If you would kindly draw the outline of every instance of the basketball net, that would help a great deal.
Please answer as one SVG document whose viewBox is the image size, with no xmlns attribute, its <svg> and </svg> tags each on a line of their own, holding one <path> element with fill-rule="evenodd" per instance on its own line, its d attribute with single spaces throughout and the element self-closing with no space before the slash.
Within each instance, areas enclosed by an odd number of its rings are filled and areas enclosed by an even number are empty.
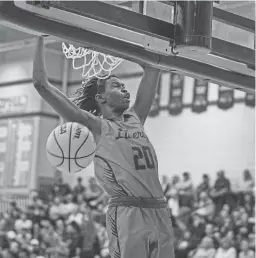
<svg viewBox="0 0 256 258">
<path fill-rule="evenodd" d="M 63 52 L 68 59 L 72 59 L 72 64 L 74 69 L 82 69 L 82 76 L 89 80 L 91 77 L 96 77 L 100 79 L 104 79 L 108 77 L 115 68 L 122 62 L 122 58 L 115 57 L 108 55 L 95 51 L 81 47 L 77 48 L 70 44 L 68 46 L 64 43 L 62 43 L 62 48 Z"/>
</svg>

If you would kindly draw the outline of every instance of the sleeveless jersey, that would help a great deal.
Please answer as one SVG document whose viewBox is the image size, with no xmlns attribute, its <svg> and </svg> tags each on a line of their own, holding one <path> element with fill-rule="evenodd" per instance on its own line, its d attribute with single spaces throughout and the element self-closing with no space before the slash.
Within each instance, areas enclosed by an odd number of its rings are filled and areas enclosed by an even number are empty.
<svg viewBox="0 0 256 258">
<path fill-rule="evenodd" d="M 97 147 L 94 162 L 95 175 L 99 183 L 110 197 L 121 196 L 150 197 L 164 197 L 158 174 L 158 164 L 156 154 L 152 144 L 145 133 L 140 121 L 135 112 L 130 110 L 123 113 L 124 120 L 122 121 L 118 119 L 102 119 L 102 124 L 101 137 Z"/>
</svg>

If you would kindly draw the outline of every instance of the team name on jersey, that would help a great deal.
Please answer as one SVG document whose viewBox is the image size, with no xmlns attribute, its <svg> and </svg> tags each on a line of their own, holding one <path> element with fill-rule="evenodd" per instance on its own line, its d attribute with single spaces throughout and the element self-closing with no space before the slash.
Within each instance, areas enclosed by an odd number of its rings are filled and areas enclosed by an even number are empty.
<svg viewBox="0 0 256 258">
<path fill-rule="evenodd" d="M 146 139 L 147 142 L 149 142 L 149 140 L 146 134 L 142 131 L 138 131 L 131 133 L 130 133 L 125 129 L 123 129 L 119 128 L 118 130 L 118 134 L 115 139 L 117 140 L 122 139 L 137 139 L 142 138 Z"/>
</svg>

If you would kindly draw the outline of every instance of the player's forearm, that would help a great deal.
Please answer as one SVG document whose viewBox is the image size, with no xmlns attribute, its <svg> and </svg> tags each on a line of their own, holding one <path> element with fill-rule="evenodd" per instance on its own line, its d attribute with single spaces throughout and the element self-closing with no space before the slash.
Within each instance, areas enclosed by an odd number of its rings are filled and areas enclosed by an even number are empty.
<svg viewBox="0 0 256 258">
<path fill-rule="evenodd" d="M 37 40 L 34 57 L 33 68 L 33 81 L 36 87 L 37 86 L 40 84 L 46 84 L 47 80 L 48 81 L 46 73 L 45 61 L 44 54 L 44 39 L 41 37 L 40 36 Z"/>
<path fill-rule="evenodd" d="M 82 122 L 78 120 L 83 120 L 83 124 L 85 121 L 84 113 L 82 116 L 82 111 L 73 103 L 59 90 L 50 83 L 47 77 L 46 72 L 44 56 L 44 46 L 43 38 L 38 38 L 35 53 L 33 67 L 33 80 L 34 86 L 43 99 L 49 104 L 50 104 L 53 109 L 66 120 L 69 121 Z"/>
<path fill-rule="evenodd" d="M 161 72 L 161 70 L 155 68 L 149 67 L 144 67 L 144 74 L 141 81 L 138 89 L 136 98 L 134 106 L 134 109 L 138 116 L 142 122 L 143 123 L 145 121 L 152 104 L 153 100 L 155 96 L 158 85 Z"/>
</svg>

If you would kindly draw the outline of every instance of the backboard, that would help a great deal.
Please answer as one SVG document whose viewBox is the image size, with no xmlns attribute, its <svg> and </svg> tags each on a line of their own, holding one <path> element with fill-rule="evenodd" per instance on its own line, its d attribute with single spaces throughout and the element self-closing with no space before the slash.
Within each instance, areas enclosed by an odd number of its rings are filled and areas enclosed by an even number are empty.
<svg viewBox="0 0 256 258">
<path fill-rule="evenodd" d="M 204 51 L 198 55 L 198 51 L 180 51 L 176 56 L 172 43 L 175 39 L 175 33 L 178 27 L 177 10 L 177 1 L 83 1 L 18 1 L 0 2 L 0 22 L 7 26 L 36 35 L 51 35 L 57 40 L 72 43 L 78 46 L 88 47 L 95 50 L 139 63 L 144 63 L 158 67 L 163 70 L 175 72 L 192 77 L 237 89 L 254 91 L 255 55 L 254 45 L 255 23 L 252 19 L 255 7 L 253 2 L 212 3 L 212 10 L 209 14 L 202 18 L 205 23 L 210 16 L 212 30 L 211 34 L 204 43 Z M 248 18 L 237 15 L 234 10 L 244 9 Z M 209 1 L 189 1 L 195 3 L 194 10 L 201 4 L 209 3 Z M 185 14 L 191 10 L 186 8 L 181 10 Z M 195 16 L 195 22 L 201 20 Z M 241 38 L 238 43 L 237 38 Z M 224 30 L 220 29 L 225 26 Z M 228 9 L 234 12 L 227 11 Z"/>
</svg>

